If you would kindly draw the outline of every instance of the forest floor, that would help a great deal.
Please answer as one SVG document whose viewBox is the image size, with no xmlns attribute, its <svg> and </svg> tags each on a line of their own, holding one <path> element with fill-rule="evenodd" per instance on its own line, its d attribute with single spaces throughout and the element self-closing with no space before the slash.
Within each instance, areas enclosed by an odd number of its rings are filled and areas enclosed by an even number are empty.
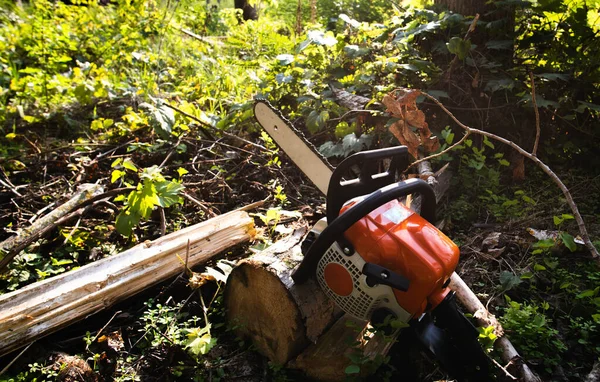
<svg viewBox="0 0 600 382">
<path fill-rule="evenodd" d="M 130 149 L 156 145 L 154 138 L 126 137 L 120 142 L 95 146 L 78 144 L 68 137 L 70 132 L 44 125 L 22 132 L 23 139 L 11 148 L 20 152 L 20 168 L 12 169 L 10 179 L 15 191 L 4 188 L 0 196 L 0 214 L 8 227 L 0 238 L 5 239 L 17 228 L 26 227 L 40 215 L 49 204 L 56 206 L 67 198 L 66 192 L 81 184 L 99 179 L 109 189 L 118 187 L 110 182 L 113 161 L 126 155 L 139 167 L 160 166 L 165 173 L 177 177 L 177 169 L 183 168 L 188 172 L 179 176 L 187 193 L 202 201 L 202 208 L 187 200 L 181 206 L 167 210 L 166 223 L 169 232 L 260 200 L 268 201 L 257 213 L 255 221 L 261 228 L 266 244 L 285 236 L 266 226 L 259 215 L 282 203 L 274 197 L 285 198 L 285 210 L 301 211 L 302 218 L 282 218 L 276 226 L 310 226 L 323 216 L 324 200 L 318 192 L 282 154 L 281 165 L 268 163 L 273 157 L 255 146 L 265 144 L 256 134 L 239 133 L 250 144 L 229 137 L 214 141 L 185 139 L 152 150 Z M 595 360 L 586 355 L 585 346 L 598 346 L 593 337 L 586 343 L 572 336 L 573 326 L 557 313 L 550 317 L 549 305 L 567 309 L 569 282 L 580 283 L 586 274 L 592 284 L 599 275 L 581 246 L 574 253 L 556 245 L 540 246 L 529 229 L 554 231 L 574 228 L 541 223 L 539 217 L 558 214 L 553 202 L 543 202 L 543 194 L 556 194 L 552 184 L 531 168 L 529 179 L 518 185 L 538 201 L 535 212 L 515 215 L 504 223 L 496 223 L 480 211 L 471 211 L 460 204 L 462 170 L 450 167 L 455 179 L 448 195 L 439 206 L 438 215 L 446 233 L 460 245 L 462 254 L 458 272 L 492 312 L 505 317 L 511 301 L 542 301 L 513 306 L 511 322 L 506 322 L 509 337 L 515 330 L 517 347 L 527 345 L 528 362 L 544 375 L 552 375 L 553 380 L 576 380 L 589 370 Z M 199 292 L 210 302 L 216 294 L 209 315 L 217 345 L 200 363 L 168 338 L 170 327 L 202 312 L 200 299 L 191 297 L 186 274 L 178 276 L 74 325 L 33 343 L 23 355 L 15 352 L 2 358 L 1 365 L 14 361 L 7 374 L 19 375 L 13 380 L 30 380 L 34 376 L 50 378 L 59 374 L 66 355 L 77 355 L 89 361 L 96 374 L 72 360 L 77 371 L 91 380 L 191 380 L 200 376 L 209 380 L 300 380 L 302 375 L 269 363 L 240 338 L 235 337 L 225 323 L 220 290 L 213 282 Z M 3 281 L 3 289 L 8 291 L 31 282 L 33 273 L 46 272 L 47 277 L 107 256 L 131 245 L 113 226 L 118 207 L 110 200 L 87 211 L 37 243 L 15 259 Z M 375 378 L 409 377 L 415 380 L 439 380 L 447 377 L 412 339 L 400 340 Z M 586 199 L 600 192 L 600 178 L 565 172 L 575 197 L 579 201 L 593 238 L 600 233 L 598 221 L 590 218 L 597 202 Z M 157 212 L 133 231 L 136 243 L 161 236 L 161 218 Z M 546 355 L 533 344 L 541 327 L 544 346 L 562 346 L 560 359 Z M 265 246 L 259 242 L 241 246 L 221 256 L 233 261 L 248 256 L 250 246 Z M 569 363 L 577 366 L 564 373 L 563 366 Z M 530 323 L 530 327 L 520 326 L 533 319 L 545 321 Z M 551 287 L 558 282 L 562 283 L 556 294 Z M 466 221 L 462 214 L 468 213 L 474 220 Z M 583 303 L 570 309 L 588 309 Z M 545 250 L 532 256 L 536 248 Z M 549 358 L 558 362 L 548 365 Z M 178 150 L 183 143 L 187 150 Z"/>
</svg>

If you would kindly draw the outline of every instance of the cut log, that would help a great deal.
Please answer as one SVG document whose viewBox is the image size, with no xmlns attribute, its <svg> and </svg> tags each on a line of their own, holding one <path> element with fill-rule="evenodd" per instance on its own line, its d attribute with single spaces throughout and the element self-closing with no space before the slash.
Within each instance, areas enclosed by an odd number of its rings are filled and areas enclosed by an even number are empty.
<svg viewBox="0 0 600 382">
<path fill-rule="evenodd" d="M 0 356 L 12 351 L 29 342 L 51 333 L 76 321 L 110 306 L 182 271 L 184 266 L 181 259 L 186 259 L 186 248 L 189 240 L 188 266 L 198 265 L 230 247 L 253 238 L 255 234 L 253 220 L 246 212 L 234 211 L 170 234 L 154 241 L 140 244 L 124 252 L 95 262 L 53 278 L 42 281 L 5 295 L 0 296 Z"/>
<path fill-rule="evenodd" d="M 389 336 L 385 336 L 380 332 L 368 331 L 369 327 L 367 322 L 358 319 L 345 313 L 333 326 L 318 339 L 317 343 L 311 345 L 296 358 L 289 363 L 289 367 L 302 370 L 310 377 L 322 381 L 342 381 L 348 377 L 344 370 L 352 363 L 351 356 L 356 354 L 360 359 L 373 360 L 378 356 L 385 356 L 391 348 L 400 332 L 399 330 Z M 374 372 L 365 362 L 359 370 L 362 377 Z"/>
<path fill-rule="evenodd" d="M 250 339 L 260 352 L 276 364 L 283 365 L 297 355 L 311 343 L 316 341 L 326 328 L 332 324 L 338 314 L 333 304 L 321 290 L 314 279 L 301 285 L 294 284 L 291 275 L 293 269 L 302 259 L 299 243 L 307 229 L 297 229 L 294 233 L 284 240 L 278 242 L 264 251 L 240 262 L 231 273 L 226 284 L 224 295 L 228 321 L 236 326 L 237 335 Z"/>
</svg>

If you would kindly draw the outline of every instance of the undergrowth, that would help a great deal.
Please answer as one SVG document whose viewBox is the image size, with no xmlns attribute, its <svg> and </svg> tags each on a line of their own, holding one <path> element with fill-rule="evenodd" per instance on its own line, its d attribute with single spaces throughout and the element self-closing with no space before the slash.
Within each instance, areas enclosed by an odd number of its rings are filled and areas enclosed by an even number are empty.
<svg viewBox="0 0 600 382">
<path fill-rule="evenodd" d="M 316 206 L 323 201 L 285 161 L 283 156 L 253 120 L 252 99 L 267 97 L 334 163 L 356 151 L 399 144 L 388 128 L 392 122 L 380 103 L 384 95 L 398 87 L 422 88 L 456 110 L 459 119 L 526 144 L 535 136 L 529 72 L 534 74 L 542 126 L 541 154 L 565 177 L 597 240 L 599 200 L 585 191 L 599 190 L 596 155 L 600 101 L 597 96 L 600 54 L 597 2 L 505 2 L 492 14 L 514 6 L 515 40 L 508 40 L 501 20 L 478 22 L 477 29 L 487 33 L 485 41 L 474 43 L 464 36 L 472 18 L 434 8 L 361 1 L 317 2 L 316 22 L 309 23 L 309 4 L 303 4 L 303 31 L 296 33 L 296 1 L 259 2 L 260 20 L 240 22 L 239 12 L 216 3 L 120 0 L 104 5 L 94 1 L 76 1 L 77 5 L 44 0 L 20 4 L 4 1 L 0 10 L 0 158 L 3 187 L 0 199 L 6 238 L 44 214 L 48 206 L 82 183 L 97 183 L 120 192 L 21 252 L 0 279 L 1 294 L 111 255 L 138 243 L 170 232 L 251 201 L 272 197 L 273 205 L 255 216 L 265 224 L 265 243 L 285 233 L 278 221 L 298 217 L 292 210 L 309 203 Z M 479 281 L 493 292 L 501 320 L 518 349 L 544 376 L 562 372 L 567 378 L 578 379 L 599 355 L 600 310 L 597 269 L 580 256 L 575 226 L 559 191 L 537 170 L 528 167 L 524 182 L 512 181 L 513 156 L 489 141 L 473 139 L 437 160 L 439 165 L 450 162 L 455 174 L 450 198 L 443 213 L 453 233 L 469 233 L 474 222 L 523 231 L 528 227 L 556 231 L 556 235 L 523 246 L 518 262 L 512 252 Z M 228 362 L 250 346 L 228 331 L 218 297 L 206 313 L 197 301 L 192 309 L 183 299 L 150 301 L 127 331 L 133 342 L 95 338 L 90 332 L 81 355 L 94 370 L 119 380 L 137 380 L 154 368 L 170 378 L 227 378 Z M 459 132 L 426 101 L 418 101 L 444 148 L 459 139 Z M 46 360 L 32 362 L 6 380 L 54 379 L 59 371 Z M 296 376 L 279 365 L 270 365 L 264 373 L 280 381 Z M 350 105 L 340 102 L 339 92 L 365 98 Z M 358 355 L 351 361 L 358 368 L 368 363 Z M 202 207 L 188 203 L 193 193 Z"/>
</svg>

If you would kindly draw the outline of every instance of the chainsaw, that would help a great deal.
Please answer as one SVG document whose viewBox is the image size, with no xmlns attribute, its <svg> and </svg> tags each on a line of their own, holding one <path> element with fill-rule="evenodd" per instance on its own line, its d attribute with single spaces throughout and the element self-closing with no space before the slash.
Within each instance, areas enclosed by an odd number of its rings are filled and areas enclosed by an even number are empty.
<svg viewBox="0 0 600 382">
<path fill-rule="evenodd" d="M 435 227 L 436 199 L 432 186 L 420 179 L 397 180 L 409 164 L 408 149 L 401 146 L 359 152 L 346 158 L 334 169 L 312 144 L 266 101 L 257 100 L 254 107 L 255 118 L 278 145 L 326 197 L 326 217 L 318 221 L 301 244 L 304 257 L 292 276 L 295 282 L 301 284 L 314 277 L 326 295 L 346 313 L 375 324 L 396 320 L 412 329 L 424 347 L 432 353 L 446 371 L 459 380 L 470 381 L 486 380 L 488 375 L 488 360 L 477 340 L 479 332 L 458 309 L 454 293 L 447 287 L 459 260 L 459 249 L 450 239 Z M 399 198 L 419 193 L 422 199 L 420 215 L 399 202 Z"/>
</svg>

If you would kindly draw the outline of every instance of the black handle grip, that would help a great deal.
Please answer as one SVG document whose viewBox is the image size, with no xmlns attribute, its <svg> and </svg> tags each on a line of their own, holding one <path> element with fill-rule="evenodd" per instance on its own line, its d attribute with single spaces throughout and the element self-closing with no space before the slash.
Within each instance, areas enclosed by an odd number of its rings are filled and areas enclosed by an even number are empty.
<svg viewBox="0 0 600 382">
<path fill-rule="evenodd" d="M 430 185 L 421 179 L 411 179 L 381 188 L 371 194 L 351 207 L 336 219 L 330 222 L 328 226 L 323 230 L 317 239 L 308 250 L 303 260 L 292 276 L 295 282 L 299 283 L 303 283 L 313 274 L 320 259 L 331 245 L 336 241 L 354 224 L 377 208 L 390 201 L 406 195 L 418 192 L 422 195 L 423 201 L 422 205 L 421 216 L 430 222 L 434 224 L 435 217 L 436 201 L 434 192 Z"/>
<path fill-rule="evenodd" d="M 396 174 L 406 168 L 409 162 L 408 154 L 408 150 L 406 146 L 396 146 L 382 149 L 365 151 L 354 154 L 347 158 L 338 165 L 332 175 L 329 183 L 327 199 L 327 220 L 330 222 L 337 218 L 342 207 L 347 201 L 355 197 L 369 194 L 383 187 L 396 182 Z M 361 169 L 357 179 L 342 181 L 343 176 L 348 173 L 352 166 L 357 166 Z M 391 160 L 387 171 L 379 172 L 379 163 L 386 158 Z"/>
</svg>

